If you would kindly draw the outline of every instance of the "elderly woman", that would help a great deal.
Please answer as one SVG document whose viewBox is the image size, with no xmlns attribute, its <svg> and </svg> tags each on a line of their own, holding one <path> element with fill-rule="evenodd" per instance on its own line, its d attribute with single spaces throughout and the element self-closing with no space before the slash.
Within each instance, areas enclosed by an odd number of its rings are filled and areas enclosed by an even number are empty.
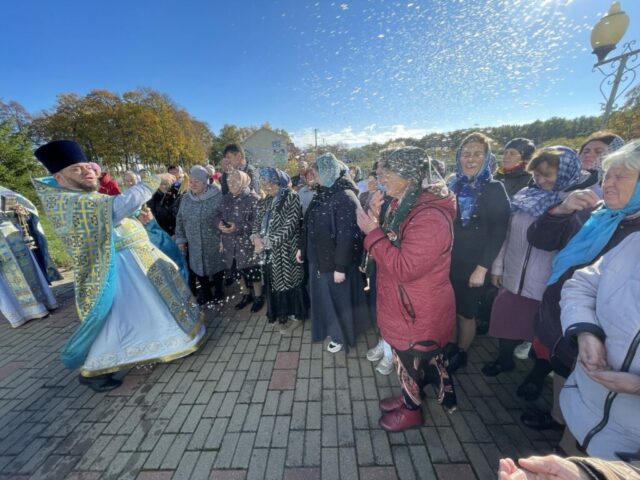
<svg viewBox="0 0 640 480">
<path fill-rule="evenodd" d="M 520 341 L 533 341 L 535 319 L 546 283 L 551 271 L 551 263 L 555 252 L 537 249 L 530 244 L 527 238 L 528 228 L 533 222 L 550 208 L 562 202 L 570 190 L 589 174 L 581 171 L 580 161 L 575 151 L 569 148 L 558 146 L 538 150 L 529 163 L 527 170 L 533 174 L 534 184 L 519 191 L 514 197 L 511 204 L 512 214 L 506 239 L 501 250 L 492 267 L 492 283 L 500 289 L 493 305 L 489 331 L 489 335 L 499 338 L 499 354 L 497 359 L 481 368 L 486 376 L 495 376 L 504 371 L 514 370 L 513 352 Z"/>
<path fill-rule="evenodd" d="M 280 334 L 287 335 L 300 324 L 300 320 L 306 318 L 307 310 L 307 302 L 306 291 L 303 286 L 304 268 L 296 262 L 296 253 L 299 241 L 302 212 L 298 195 L 289 188 L 290 179 L 286 173 L 274 168 L 262 168 L 260 172 L 260 185 L 266 196 L 258 206 L 251 237 L 256 253 L 262 257 L 264 288 L 267 300 L 267 316 L 270 324 L 278 322 Z"/>
<path fill-rule="evenodd" d="M 506 236 L 510 212 L 509 200 L 503 185 L 492 177 L 491 169 L 496 160 L 490 149 L 490 140 L 484 134 L 475 132 L 464 139 L 456 155 L 456 174 L 449 186 L 456 196 L 458 211 L 454 227 L 454 239 L 451 264 L 451 281 L 455 292 L 458 323 L 458 342 L 447 346 L 449 369 L 453 372 L 467 363 L 467 351 L 474 339 L 476 330 L 476 320 L 483 294 L 488 271 L 499 252 Z"/>
<path fill-rule="evenodd" d="M 502 165 L 498 169 L 494 178 L 503 183 L 508 196 L 511 198 L 519 191 L 529 185 L 532 175 L 529 169 L 527 169 L 527 164 L 531 158 L 535 150 L 535 145 L 531 140 L 524 138 L 516 138 L 511 140 L 505 145 Z"/>
<path fill-rule="evenodd" d="M 326 350 L 332 353 L 339 353 L 345 343 L 350 346 L 355 345 L 356 336 L 370 325 L 362 275 L 358 268 L 361 260 L 362 250 L 362 237 L 356 221 L 356 210 L 359 206 L 356 195 L 357 189 L 352 180 L 348 178 L 347 170 L 332 153 L 318 157 L 314 168 L 318 170 L 319 184 L 317 192 L 306 213 L 304 219 L 301 258 L 306 258 L 309 263 L 309 286 L 311 301 L 312 341 L 322 341 L 327 337 L 331 337 Z"/>
<path fill-rule="evenodd" d="M 423 150 L 416 147 L 403 147 L 393 151 L 383 162 L 383 179 L 388 195 L 395 198 L 380 227 L 375 214 L 379 205 L 374 206 L 368 215 L 361 208 L 358 212 L 358 224 L 366 235 L 364 245 L 376 262 L 378 291 L 377 298 L 377 320 L 382 336 L 394 349 L 402 395 L 381 400 L 380 407 L 384 413 L 379 423 L 387 431 L 399 431 L 422 425 L 423 421 L 421 406 L 425 385 L 435 383 L 440 389 L 439 398 L 448 410 L 456 407 L 453 387 L 445 367 L 442 347 L 451 339 L 455 324 L 455 299 L 449 276 L 455 214 L 455 199 Z"/>
<path fill-rule="evenodd" d="M 131 170 L 127 170 L 123 175 L 123 184 L 125 188 L 130 188 L 131 186 L 135 185 L 141 181 L 140 178 L 138 174 Z"/>
<path fill-rule="evenodd" d="M 567 425 L 583 448 L 591 455 L 616 460 L 622 453 L 640 452 L 640 351 L 640 305 L 637 300 L 640 295 L 638 265 L 640 258 L 640 142 L 636 141 L 606 157 L 603 163 L 605 172 L 603 187 L 605 204 L 590 215 L 589 219 L 558 256 L 554 266 L 556 275 L 566 269 L 592 261 L 594 254 L 600 258 L 596 263 L 575 273 L 565 284 L 562 291 L 562 328 L 566 337 L 577 339 L 579 354 L 575 369 L 566 382 L 560 396 L 560 404 Z"/>
<path fill-rule="evenodd" d="M 203 166 L 195 166 L 190 169 L 189 188 L 181 200 L 176 220 L 176 242 L 181 250 L 188 251 L 188 260 L 190 272 L 189 284 L 192 291 L 197 297 L 199 303 L 204 304 L 214 300 L 219 301 L 223 299 L 223 267 L 220 249 L 220 233 L 216 220 L 217 210 L 222 200 L 222 193 L 217 186 L 208 184 L 208 172 Z M 213 297 L 211 291 L 212 285 L 215 290 Z M 196 289 L 196 281 L 201 288 Z"/>
<path fill-rule="evenodd" d="M 601 181 L 603 172 L 602 167 L 602 160 L 605 155 L 618 149 L 624 145 L 624 140 L 613 132 L 606 130 L 602 130 L 592 133 L 581 146 L 578 153 L 582 163 L 582 168 L 598 176 L 598 180 Z"/>
<path fill-rule="evenodd" d="M 229 194 L 224 196 L 218 210 L 218 229 L 222 232 L 221 239 L 221 247 L 226 270 L 237 271 L 244 281 L 246 290 L 239 303 L 235 305 L 235 309 L 240 310 L 252 303 L 251 312 L 258 312 L 264 304 L 259 264 L 259 260 L 255 254 L 251 237 L 257 206 L 259 199 L 258 195 L 250 190 L 251 180 L 247 174 L 238 170 L 234 170 L 227 176 L 227 182 L 229 189 Z"/>
<path fill-rule="evenodd" d="M 176 210 L 177 192 L 172 189 L 172 185 L 168 179 L 162 178 L 159 187 L 147 204 L 151 210 L 155 219 L 160 226 L 168 235 L 172 236 L 175 234 Z"/>
<path fill-rule="evenodd" d="M 542 298 L 535 325 L 535 336 L 533 344 L 537 360 L 534 367 L 518 390 L 518 395 L 531 399 L 535 398 L 543 388 L 544 379 L 551 370 L 555 370 L 554 383 L 554 409 L 551 413 L 536 411 L 527 412 L 521 417 L 524 423 L 534 429 L 560 428 L 563 421 L 557 400 L 564 381 L 571 372 L 576 356 L 573 342 L 562 336 L 560 300 L 563 285 L 578 269 L 589 265 L 618 244 L 630 233 L 640 230 L 640 219 L 634 213 L 640 211 L 640 204 L 633 196 L 635 184 L 632 180 L 637 179 L 639 169 L 634 171 L 635 163 L 623 162 L 620 155 L 612 155 L 612 160 L 605 163 L 605 175 L 603 183 L 604 205 L 593 190 L 575 190 L 561 203 L 538 218 L 529 228 L 528 237 L 534 247 L 550 251 L 559 250 L 553 261 L 552 271 Z M 631 156 L 630 149 L 626 148 L 625 158 Z"/>
</svg>

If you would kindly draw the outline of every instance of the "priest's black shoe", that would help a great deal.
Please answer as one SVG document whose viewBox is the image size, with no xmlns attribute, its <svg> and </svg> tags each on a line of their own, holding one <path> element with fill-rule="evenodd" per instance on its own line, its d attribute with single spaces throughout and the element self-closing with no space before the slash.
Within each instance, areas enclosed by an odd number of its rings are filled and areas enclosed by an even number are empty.
<svg viewBox="0 0 640 480">
<path fill-rule="evenodd" d="M 96 392 L 107 392 L 115 389 L 122 385 L 122 380 L 120 380 L 113 378 L 113 374 L 106 374 L 93 377 L 89 377 L 79 376 L 79 383 L 87 386 Z"/>
</svg>

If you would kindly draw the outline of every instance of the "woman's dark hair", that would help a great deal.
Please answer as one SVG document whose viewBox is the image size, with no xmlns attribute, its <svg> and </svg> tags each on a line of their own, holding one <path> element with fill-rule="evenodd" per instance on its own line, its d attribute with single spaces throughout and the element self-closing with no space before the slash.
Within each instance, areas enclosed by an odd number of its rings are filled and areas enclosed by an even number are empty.
<svg viewBox="0 0 640 480">
<path fill-rule="evenodd" d="M 582 153 L 582 152 L 586 145 L 593 141 L 599 141 L 604 143 L 609 146 L 618 135 L 613 132 L 614 131 L 608 130 L 600 130 L 590 134 L 580 147 L 578 154 Z"/>
<path fill-rule="evenodd" d="M 547 148 L 536 150 L 527 166 L 526 170 L 531 173 L 535 171 L 540 166 L 545 163 L 552 167 L 558 169 L 560 164 L 560 158 L 563 152 L 559 149 Z"/>
</svg>

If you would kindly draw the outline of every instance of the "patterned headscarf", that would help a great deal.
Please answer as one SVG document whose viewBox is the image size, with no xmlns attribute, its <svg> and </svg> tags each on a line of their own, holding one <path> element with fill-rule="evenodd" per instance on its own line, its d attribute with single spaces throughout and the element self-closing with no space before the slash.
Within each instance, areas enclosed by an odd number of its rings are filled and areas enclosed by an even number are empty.
<svg viewBox="0 0 640 480">
<path fill-rule="evenodd" d="M 470 178 L 463 173 L 461 162 L 462 145 L 456 152 L 456 176 L 449 182 L 449 187 L 456 195 L 462 225 L 467 226 L 475 211 L 477 200 L 477 195 L 484 185 L 493 179 L 492 172 L 492 166 L 496 164 L 495 156 L 492 153 L 489 145 L 487 145 L 485 157 L 478 173 L 474 176 Z"/>
<path fill-rule="evenodd" d="M 331 187 L 335 182 L 339 178 L 344 175 L 346 166 L 337 160 L 337 158 L 331 153 L 326 153 L 316 159 L 316 164 L 319 175 L 319 182 L 321 186 L 327 187 Z"/>
<path fill-rule="evenodd" d="M 440 197 L 447 196 L 449 192 L 446 184 L 440 175 L 439 166 L 428 156 L 424 150 L 418 147 L 408 146 L 394 149 L 385 155 L 383 160 L 383 167 L 399 176 L 408 180 L 412 180 L 421 187 L 417 190 L 427 190 Z"/>
<path fill-rule="evenodd" d="M 286 188 L 288 186 L 290 178 L 286 173 L 280 170 L 273 167 L 262 167 L 259 173 L 260 177 L 265 179 L 270 182 L 280 187 L 280 189 Z"/>
<path fill-rule="evenodd" d="M 232 177 L 238 177 L 240 180 L 240 191 L 243 192 L 248 191 L 251 184 L 251 179 L 248 174 L 242 171 L 238 170 L 232 170 L 227 177 L 228 181 Z"/>
<path fill-rule="evenodd" d="M 523 211 L 537 218 L 553 206 L 558 204 L 562 201 L 561 192 L 574 185 L 580 180 L 581 174 L 581 163 L 577 154 L 573 149 L 563 146 L 544 147 L 543 151 L 559 151 L 560 155 L 557 175 L 557 179 L 551 191 L 547 191 L 540 188 L 536 185 L 524 188 L 515 194 L 511 204 L 512 212 Z"/>
</svg>

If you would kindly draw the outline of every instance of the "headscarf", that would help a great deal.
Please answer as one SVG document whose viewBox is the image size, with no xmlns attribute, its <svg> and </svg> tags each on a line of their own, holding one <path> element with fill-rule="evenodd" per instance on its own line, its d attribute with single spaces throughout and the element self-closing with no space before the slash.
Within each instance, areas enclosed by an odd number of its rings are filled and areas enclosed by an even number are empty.
<svg viewBox="0 0 640 480">
<path fill-rule="evenodd" d="M 397 148 L 385 155 L 382 166 L 386 169 L 407 180 L 412 181 L 396 207 L 390 210 L 386 216 L 382 227 L 395 245 L 399 236 L 400 225 L 409 213 L 423 191 L 427 191 L 439 198 L 448 197 L 450 193 L 436 166 L 423 149 L 410 146 Z"/>
<path fill-rule="evenodd" d="M 456 152 L 456 172 L 455 177 L 449 182 L 449 187 L 456 195 L 462 225 L 467 226 L 474 213 L 477 205 L 477 195 L 484 185 L 488 183 L 493 179 L 492 172 L 492 165 L 496 164 L 495 156 L 491 153 L 490 146 L 486 144 L 486 153 L 482 164 L 477 174 L 470 178 L 463 173 L 461 162 L 462 145 Z"/>
<path fill-rule="evenodd" d="M 538 217 L 553 206 L 558 204 L 562 201 L 561 192 L 574 185 L 581 179 L 581 163 L 577 154 L 573 149 L 563 146 L 544 147 L 543 151 L 560 151 L 557 179 L 551 191 L 547 191 L 542 189 L 537 185 L 526 187 L 516 193 L 512 200 L 511 206 L 512 212 L 522 211 L 536 217 Z"/>
<path fill-rule="evenodd" d="M 90 168 L 96 172 L 96 175 L 100 176 L 102 172 L 100 165 L 95 162 L 89 162 Z"/>
<path fill-rule="evenodd" d="M 290 179 L 288 175 L 283 171 L 273 167 L 264 167 L 260 169 L 259 174 L 261 178 L 265 179 L 271 183 L 278 185 L 280 189 L 286 188 L 288 186 Z"/>
<path fill-rule="evenodd" d="M 620 222 L 627 216 L 640 210 L 640 181 L 636 186 L 630 199 L 624 207 L 619 209 L 611 209 L 604 205 L 592 212 L 589 218 L 564 248 L 557 253 L 552 264 L 552 273 L 546 285 L 554 284 L 568 269 L 591 262 L 596 258 L 607 244 L 615 232 Z M 637 148 L 637 144 L 629 144 L 629 150 Z"/>
<path fill-rule="evenodd" d="M 334 184 L 336 180 L 345 174 L 348 169 L 343 163 L 338 161 L 336 157 L 331 153 L 326 153 L 316 159 L 316 164 L 319 175 L 319 182 L 321 186 L 330 187 Z"/>
<path fill-rule="evenodd" d="M 242 171 L 238 170 L 233 170 L 228 174 L 227 179 L 229 179 L 232 177 L 238 177 L 240 180 L 240 191 L 243 192 L 248 191 L 251 184 L 251 179 L 248 174 Z"/>
<path fill-rule="evenodd" d="M 259 174 L 261 178 L 266 180 L 273 184 L 278 185 L 279 189 L 278 193 L 273 198 L 262 219 L 261 226 L 261 235 L 265 236 L 268 234 L 271 216 L 273 212 L 279 204 L 288 188 L 290 177 L 284 171 L 271 167 L 264 167 L 260 169 Z"/>
</svg>

